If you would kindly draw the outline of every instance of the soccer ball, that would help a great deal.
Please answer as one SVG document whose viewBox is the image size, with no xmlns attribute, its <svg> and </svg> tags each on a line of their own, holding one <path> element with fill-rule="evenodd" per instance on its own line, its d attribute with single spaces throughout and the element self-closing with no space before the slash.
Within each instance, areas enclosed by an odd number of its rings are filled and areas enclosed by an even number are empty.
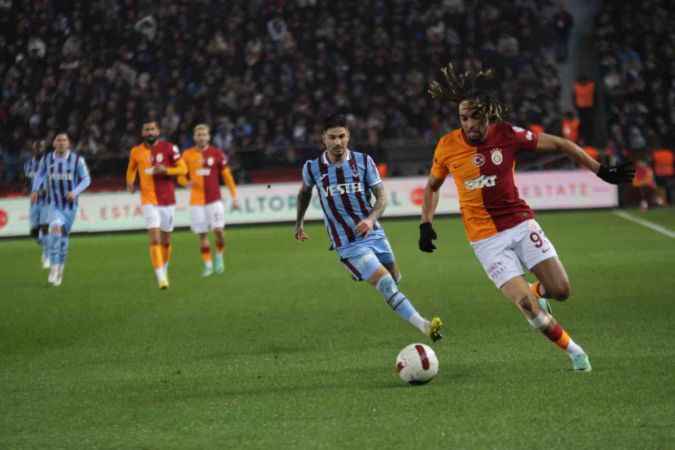
<svg viewBox="0 0 675 450">
<path fill-rule="evenodd" d="M 396 359 L 396 370 L 402 380 L 410 384 L 415 385 L 425 384 L 432 380 L 438 373 L 439 365 L 438 359 L 433 349 L 424 344 L 418 343 L 414 343 L 407 346 L 401 350 Z"/>
</svg>

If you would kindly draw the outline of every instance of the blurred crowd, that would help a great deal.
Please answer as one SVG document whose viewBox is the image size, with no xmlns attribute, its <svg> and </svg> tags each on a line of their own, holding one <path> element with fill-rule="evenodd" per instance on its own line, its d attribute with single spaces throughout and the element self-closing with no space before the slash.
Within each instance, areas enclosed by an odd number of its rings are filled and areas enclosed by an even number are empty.
<svg viewBox="0 0 675 450">
<path fill-rule="evenodd" d="M 675 17 L 672 0 L 644 0 L 640 2 L 604 2 L 602 10 L 596 19 L 594 38 L 599 55 L 600 79 L 605 95 L 609 136 L 608 153 L 620 159 L 627 157 L 638 162 L 638 175 L 634 185 L 642 191 L 649 190 L 656 194 L 642 194 L 642 204 L 672 202 L 675 191 L 672 144 L 675 138 Z M 665 192 L 659 198 L 657 185 Z"/>
<path fill-rule="evenodd" d="M 595 41 L 599 56 L 601 78 L 606 96 L 610 144 L 621 150 L 641 151 L 671 142 L 675 136 L 675 16 L 672 12 L 672 2 L 668 0 L 646 0 L 639 2 L 605 2 L 601 13 L 596 20 Z"/>
<path fill-rule="evenodd" d="M 559 8 L 554 0 L 427 0 L 345 0 L 338 3 L 316 0 L 191 0 L 158 2 L 147 0 L 35 0 L 29 1 L 0 0 L 0 150 L 5 182 L 14 180 L 33 140 L 50 137 L 56 130 L 67 130 L 79 151 L 88 157 L 96 172 L 97 162 L 113 159 L 125 160 L 132 145 L 137 142 L 142 118 L 158 118 L 164 135 L 184 148 L 191 144 L 192 127 L 200 121 L 213 125 L 214 143 L 224 149 L 243 169 L 294 163 L 317 145 L 319 118 L 337 110 L 349 111 L 354 138 L 359 144 L 376 150 L 386 139 L 415 139 L 431 142 L 456 124 L 455 110 L 430 98 L 426 92 L 428 81 L 440 77 L 439 68 L 451 60 L 463 68 L 494 67 L 501 82 L 498 93 L 510 107 L 512 122 L 541 124 L 545 129 L 560 129 L 560 83 L 555 62 L 561 58 L 554 16 Z M 641 61 L 644 77 L 650 62 Z M 666 52 L 655 43 L 652 51 Z M 624 84 L 622 94 L 635 84 Z"/>
</svg>

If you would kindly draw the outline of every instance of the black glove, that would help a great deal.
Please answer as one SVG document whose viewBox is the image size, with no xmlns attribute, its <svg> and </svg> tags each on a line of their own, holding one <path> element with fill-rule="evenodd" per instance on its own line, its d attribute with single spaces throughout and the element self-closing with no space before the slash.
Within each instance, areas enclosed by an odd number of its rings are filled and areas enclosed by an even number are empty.
<svg viewBox="0 0 675 450">
<path fill-rule="evenodd" d="M 419 229 L 420 227 L 419 249 L 424 252 L 432 253 L 436 248 L 432 241 L 437 239 L 437 235 L 433 228 L 429 222 L 420 224 Z"/>
<path fill-rule="evenodd" d="M 635 168 L 631 162 L 626 162 L 617 166 L 610 166 L 602 165 L 598 171 L 597 176 L 608 183 L 615 184 L 627 183 L 631 182 L 635 174 Z"/>
</svg>

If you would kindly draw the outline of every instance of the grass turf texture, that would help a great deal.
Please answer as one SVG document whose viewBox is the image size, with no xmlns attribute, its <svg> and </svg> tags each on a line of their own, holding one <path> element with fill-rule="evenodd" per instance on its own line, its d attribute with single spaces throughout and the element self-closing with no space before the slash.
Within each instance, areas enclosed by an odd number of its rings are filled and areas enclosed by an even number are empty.
<svg viewBox="0 0 675 450">
<path fill-rule="evenodd" d="M 445 339 L 434 346 L 440 360 L 440 376 L 424 387 L 406 387 L 393 372 L 395 356 L 404 345 L 425 339 L 388 309 L 376 292 L 364 283 L 353 283 L 330 251 L 321 224 L 307 226 L 312 239 L 304 244 L 294 242 L 290 225 L 230 229 L 226 275 L 203 279 L 196 237 L 186 232 L 175 233 L 170 291 L 159 291 L 154 283 L 144 234 L 74 236 L 62 287 L 47 289 L 46 272 L 39 269 L 37 245 L 28 240 L 0 242 L 2 293 L 0 303 L 0 449 L 63 449 L 361 448 L 669 448 L 675 441 L 675 351 L 673 345 L 675 240 L 605 212 L 540 214 L 539 220 L 558 251 L 572 279 L 573 297 L 565 304 L 554 304 L 554 314 L 591 356 L 594 370 L 589 375 L 571 372 L 568 357 L 531 328 L 489 283 L 466 242 L 459 218 L 438 218 L 439 250 L 431 256 L 416 250 L 417 221 L 387 221 L 385 226 L 405 276 L 401 287 L 424 315 L 440 314 L 446 322 Z"/>
</svg>

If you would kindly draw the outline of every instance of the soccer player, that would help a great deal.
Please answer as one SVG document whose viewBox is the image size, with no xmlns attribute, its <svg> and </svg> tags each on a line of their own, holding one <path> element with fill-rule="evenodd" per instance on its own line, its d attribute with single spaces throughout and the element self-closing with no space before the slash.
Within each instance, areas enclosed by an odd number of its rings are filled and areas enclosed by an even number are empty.
<svg viewBox="0 0 675 450">
<path fill-rule="evenodd" d="M 502 121 L 504 107 L 475 88 L 480 82 L 492 76 L 491 71 L 467 72 L 458 76 L 451 64 L 442 70 L 447 84 L 432 82 L 429 91 L 434 98 L 458 104 L 458 110 L 461 127 L 443 136 L 436 146 L 431 171 L 425 191 L 420 228 L 419 249 L 430 253 L 436 248 L 433 242 L 437 236 L 431 225 L 438 202 L 438 191 L 448 175 L 452 174 L 457 187 L 462 217 L 467 235 L 477 257 L 488 276 L 501 291 L 522 313 L 531 325 L 569 354 L 574 371 L 591 371 L 590 358 L 552 316 L 547 297 L 562 301 L 570 296 L 570 283 L 566 272 L 552 244 L 534 218 L 534 213 L 519 196 L 514 180 L 514 168 L 517 151 L 560 152 L 569 156 L 605 181 L 614 184 L 629 182 L 635 172 L 630 164 L 614 167 L 603 166 L 589 156 L 578 146 L 567 139 L 543 133 L 536 135 L 529 131 Z M 523 276 L 523 264 L 539 280 L 530 286 Z"/>
<path fill-rule="evenodd" d="M 171 233 L 174 227 L 175 202 L 174 183 L 175 177 L 187 174 L 187 168 L 181 157 L 178 147 L 165 140 L 159 140 L 160 130 L 158 122 L 154 120 L 148 120 L 142 124 L 142 143 L 132 148 L 126 174 L 127 190 L 132 194 L 135 190 L 135 181 L 137 173 L 139 178 L 141 202 L 146 226 L 148 230 L 151 261 L 160 290 L 169 288 L 168 269 L 171 252 Z"/>
<path fill-rule="evenodd" d="M 42 250 L 41 260 L 43 269 L 49 269 L 50 267 L 47 240 L 48 229 L 47 224 L 47 215 L 48 211 L 47 202 L 47 192 L 44 188 L 39 191 L 35 203 L 31 202 L 29 214 L 30 228 L 30 235 L 37 240 Z M 35 141 L 32 145 L 32 154 L 30 159 L 25 162 L 24 167 L 24 175 L 27 181 L 28 192 L 32 192 L 32 184 L 37 174 L 40 161 L 42 159 L 46 146 L 45 140 Z"/>
<path fill-rule="evenodd" d="M 44 188 L 47 192 L 47 203 L 48 207 L 47 222 L 49 231 L 47 242 L 50 265 L 50 270 L 48 281 L 52 286 L 60 286 L 63 279 L 64 267 L 69 245 L 69 234 L 76 217 L 78 206 L 78 196 L 90 185 L 91 179 L 84 158 L 72 151 L 68 133 L 57 133 L 53 142 L 54 151 L 46 154 L 40 161 L 37 173 L 32 183 L 31 203 L 36 204 L 39 199 L 39 193 Z"/>
<path fill-rule="evenodd" d="M 224 273 L 224 264 L 223 257 L 225 246 L 224 228 L 225 224 L 225 216 L 220 189 L 220 176 L 222 176 L 232 198 L 233 208 L 238 209 L 237 189 L 230 169 L 228 165 L 228 159 L 220 149 L 210 145 L 210 127 L 205 124 L 200 124 L 194 127 L 194 139 L 195 145 L 184 152 L 182 157 L 188 168 L 188 177 L 180 176 L 177 181 L 182 185 L 190 187 L 191 191 L 190 201 L 191 229 L 199 238 L 201 255 L 204 265 L 202 276 L 207 277 L 214 273 L 214 266 L 208 234 L 209 228 L 214 232 L 216 246 L 215 259 L 215 273 Z"/>
<path fill-rule="evenodd" d="M 366 280 L 383 296 L 385 301 L 396 313 L 434 341 L 440 340 L 441 320 L 436 317 L 429 321 L 420 315 L 409 300 L 399 289 L 398 283 L 401 277 L 393 252 L 383 229 L 378 221 L 386 207 L 386 193 L 373 159 L 363 153 L 353 151 L 348 148 L 350 136 L 345 117 L 341 115 L 333 115 L 327 119 L 323 128 L 322 141 L 326 149 L 318 158 L 306 161 L 302 170 L 302 182 L 297 201 L 297 215 L 295 227 L 295 240 L 304 241 L 310 237 L 304 231 L 303 221 L 312 196 L 312 189 L 316 186 L 323 211 L 325 225 L 331 242 L 331 248 L 336 250 L 342 262 L 356 280 Z M 375 204 L 371 205 L 370 200 L 371 192 L 375 198 Z"/>
</svg>

